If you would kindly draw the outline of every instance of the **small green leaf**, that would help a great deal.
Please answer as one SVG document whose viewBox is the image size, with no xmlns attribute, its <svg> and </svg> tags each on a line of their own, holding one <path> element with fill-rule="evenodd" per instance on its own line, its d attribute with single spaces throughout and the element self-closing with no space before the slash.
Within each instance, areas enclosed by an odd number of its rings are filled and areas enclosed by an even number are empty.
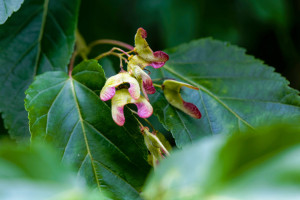
<svg viewBox="0 0 300 200">
<path fill-rule="evenodd" d="M 1 167 L 0 176 L 0 200 L 39 200 L 44 199 L 67 200 L 78 200 L 85 199 L 89 200 L 96 199 L 101 199 L 106 198 L 99 191 L 91 191 L 85 184 L 83 180 L 78 178 L 70 169 L 60 163 L 55 151 L 47 145 L 43 144 L 35 144 L 30 147 L 26 146 L 13 144 L 6 141 L 0 141 L 0 169 Z"/>
<path fill-rule="evenodd" d="M 257 130 L 255 134 L 251 133 L 235 134 L 230 137 L 223 135 L 212 137 L 202 140 L 183 150 L 175 153 L 161 163 L 149 179 L 143 194 L 148 200 L 165 200 L 169 199 L 176 200 L 213 199 L 219 200 L 224 199 L 242 199 L 246 200 L 259 199 L 297 199 L 300 195 L 300 172 L 299 168 L 300 162 L 300 129 L 298 120 L 298 124 L 280 125 L 275 125 L 271 127 Z"/>
<path fill-rule="evenodd" d="M 0 111 L 4 119 L 5 125 L 9 130 L 11 137 L 18 140 L 29 139 L 28 121 L 26 112 L 24 106 L 25 91 L 31 83 L 36 75 L 47 71 L 56 70 L 67 71 L 67 65 L 73 51 L 75 36 L 74 38 L 77 20 L 79 4 L 79 0 L 72 1 L 66 0 L 26 0 L 19 11 L 15 13 L 9 18 L 5 24 L 0 26 L 0 96 Z"/>
<path fill-rule="evenodd" d="M 72 72 L 72 77 L 79 82 L 83 84 L 87 87 L 95 91 L 100 91 L 104 85 L 106 80 L 104 72 L 101 66 L 100 68 L 97 60 L 87 60 L 80 63 L 80 64 L 76 66 Z"/>
<path fill-rule="evenodd" d="M 259 126 L 269 123 L 273 120 L 283 120 L 289 118 L 300 117 L 300 98 L 297 91 L 288 87 L 289 82 L 277 73 L 274 73 L 274 69 L 265 65 L 260 61 L 255 59 L 251 56 L 246 55 L 243 49 L 210 39 L 201 39 L 180 46 L 167 51 L 170 57 L 170 59 L 165 66 L 157 70 L 152 70 L 151 78 L 158 79 L 164 77 L 178 80 L 192 85 L 199 88 L 198 91 L 184 88 L 181 91 L 183 99 L 196 105 L 202 114 L 202 119 L 194 119 L 176 109 L 167 102 L 161 90 L 151 96 L 150 100 L 154 107 L 154 112 L 167 129 L 171 131 L 178 147 L 182 146 L 206 135 L 212 135 L 223 133 L 227 134 L 248 129 L 254 129 Z"/>
<path fill-rule="evenodd" d="M 139 193 L 150 168 L 146 161 L 147 157 L 147 151 L 143 141 L 143 137 L 139 130 L 138 124 L 133 115 L 127 112 L 126 121 L 125 125 L 121 127 L 115 124 L 112 119 L 110 107 L 100 100 L 99 95 L 95 94 L 93 90 L 86 86 L 94 86 L 98 83 L 103 85 L 105 79 L 101 67 L 92 60 L 81 63 L 74 70 L 74 78 L 70 78 L 65 72 L 48 72 L 42 75 L 38 76 L 34 82 L 26 92 L 27 93 L 25 106 L 29 113 L 30 125 L 30 129 L 33 141 L 37 139 L 47 140 L 55 145 L 58 149 L 63 162 L 72 163 L 78 171 L 79 175 L 85 177 L 88 182 L 93 185 L 99 187 L 104 187 L 113 193 L 119 199 L 140 199 Z M 82 76 L 85 73 L 89 73 L 97 71 L 97 76 L 91 76 L 90 82 Z"/>
<path fill-rule="evenodd" d="M 11 16 L 13 12 L 15 12 L 20 9 L 21 6 L 24 0 L 0 0 L 0 24 L 6 23 L 4 22 Z"/>
</svg>

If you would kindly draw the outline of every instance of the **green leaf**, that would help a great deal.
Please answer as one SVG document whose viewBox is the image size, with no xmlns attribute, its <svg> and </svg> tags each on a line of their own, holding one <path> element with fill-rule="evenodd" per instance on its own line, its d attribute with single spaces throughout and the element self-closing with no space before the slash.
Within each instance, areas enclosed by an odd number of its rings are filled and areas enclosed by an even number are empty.
<svg viewBox="0 0 300 200">
<path fill-rule="evenodd" d="M 86 60 L 77 65 L 72 72 L 72 77 L 79 82 L 83 84 L 90 89 L 96 91 L 100 91 L 104 85 L 106 80 L 104 72 L 101 66 L 100 68 L 97 60 Z"/>
<path fill-rule="evenodd" d="M 178 147 L 182 146 L 206 135 L 213 135 L 221 133 L 227 134 L 242 130 L 251 129 L 269 123 L 273 120 L 283 120 L 289 118 L 300 117 L 300 99 L 297 91 L 288 87 L 288 81 L 277 73 L 274 73 L 274 69 L 265 65 L 260 61 L 255 59 L 251 56 L 246 55 L 243 49 L 210 39 L 200 39 L 167 51 L 170 57 L 170 59 L 165 66 L 157 70 L 153 70 L 151 75 L 153 79 L 165 77 L 171 78 L 188 83 L 199 88 L 199 91 L 186 88 L 182 88 L 181 92 L 183 99 L 196 105 L 202 113 L 202 119 L 194 119 L 171 106 L 166 100 L 161 90 L 151 96 L 150 100 L 154 107 L 154 112 L 167 129 L 171 131 Z"/>
<path fill-rule="evenodd" d="M 113 62 L 109 59 L 105 57 L 103 59 L 99 60 L 100 65 L 102 66 L 104 71 L 105 71 L 106 77 L 108 78 L 116 74 L 117 73 L 119 72 L 115 70 L 113 64 Z"/>
<path fill-rule="evenodd" d="M 74 78 L 70 78 L 65 72 L 48 72 L 42 75 L 38 76 L 34 82 L 26 92 L 27 93 L 25 106 L 29 113 L 30 125 L 30 129 L 33 141 L 37 139 L 47 140 L 55 145 L 58 149 L 63 162 L 72 163 L 78 171 L 79 175 L 85 177 L 89 183 L 98 187 L 103 187 L 114 193 L 117 199 L 140 199 L 139 193 L 150 168 L 146 161 L 147 155 L 147 151 L 143 141 L 143 137 L 139 130 L 138 124 L 133 115 L 127 111 L 126 121 L 125 125 L 121 127 L 115 124 L 112 119 L 110 107 L 100 100 L 99 96 L 91 89 L 86 86 L 100 85 L 104 83 L 105 77 L 98 72 L 102 72 L 101 68 L 95 60 L 90 61 L 85 61 L 74 69 Z M 97 71 L 97 76 L 93 76 L 90 80 L 84 79 L 85 73 L 90 74 L 95 72 Z M 84 80 L 84 83 L 78 82 Z"/>
<path fill-rule="evenodd" d="M 300 129 L 298 120 L 298 124 L 278 125 L 268 128 L 260 129 L 255 133 L 235 134 L 230 137 L 223 135 L 212 137 L 202 140 L 183 150 L 175 153 L 161 163 L 149 179 L 144 192 L 146 199 L 156 200 L 163 200 L 167 199 L 178 200 L 207 199 L 243 199 L 247 200 L 258 199 L 297 199 L 300 195 L 299 186 L 300 188 L 300 172 L 299 168 L 300 162 Z"/>
<path fill-rule="evenodd" d="M 7 19 L 7 18 L 11 16 L 13 12 L 15 12 L 20 9 L 21 5 L 22 4 L 24 0 L 0 0 L 0 24 L 4 24 Z"/>
<path fill-rule="evenodd" d="M 12 144 L 5 141 L 0 141 L 0 169 L 1 167 L 0 176 L 0 199 L 5 200 L 30 200 L 51 199 L 60 200 L 103 199 L 104 195 L 97 191 L 92 191 L 88 189 L 83 180 L 78 178 L 70 169 L 63 165 L 61 165 L 55 151 L 44 144 L 36 144 L 30 147 Z"/>
<path fill-rule="evenodd" d="M 0 111 L 11 136 L 13 138 L 20 140 L 30 136 L 28 128 L 28 123 L 27 114 L 24 108 L 24 93 L 33 80 L 34 76 L 43 72 L 53 70 L 58 70 L 67 71 L 67 65 L 73 50 L 75 37 L 74 36 L 77 20 L 79 4 L 79 0 L 72 1 L 64 0 L 26 0 L 19 11 L 9 18 L 5 24 L 0 26 L 0 96 Z"/>
</svg>

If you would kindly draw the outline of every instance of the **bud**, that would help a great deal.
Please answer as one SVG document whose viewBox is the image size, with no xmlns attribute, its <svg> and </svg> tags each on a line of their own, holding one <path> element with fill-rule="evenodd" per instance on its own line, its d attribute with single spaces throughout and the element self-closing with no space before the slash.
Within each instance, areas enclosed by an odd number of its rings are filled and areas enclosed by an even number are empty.
<svg viewBox="0 0 300 200">
<path fill-rule="evenodd" d="M 154 94 L 156 91 L 153 85 L 151 77 L 145 72 L 137 65 L 133 64 L 134 59 L 131 59 L 128 64 L 128 69 L 129 73 L 130 73 L 136 78 L 140 85 L 140 88 L 142 88 L 142 91 L 146 99 L 148 99 L 148 95 L 146 94 Z"/>
<path fill-rule="evenodd" d="M 152 50 L 145 39 L 147 37 L 147 33 L 143 28 L 139 28 L 135 36 L 135 50 L 139 57 L 140 57 L 145 60 L 148 64 L 149 65 L 155 68 L 159 68 L 163 66 L 165 63 L 165 62 L 169 60 L 169 56 L 165 53 L 163 51 L 159 51 L 153 52 Z"/>
<path fill-rule="evenodd" d="M 111 103 L 112 111 L 112 115 L 114 122 L 120 126 L 123 126 L 125 122 L 124 111 L 124 106 L 131 103 L 136 105 L 137 107 L 138 112 L 137 112 L 139 117 L 143 118 L 147 118 L 151 116 L 153 112 L 153 109 L 151 105 L 147 100 L 147 99 L 142 96 L 140 96 L 140 98 L 136 100 L 137 99 L 132 98 L 127 89 L 121 89 L 116 91 L 116 93 L 112 99 Z"/>
<path fill-rule="evenodd" d="M 124 83 L 129 83 L 130 86 L 128 90 L 130 94 L 131 97 L 136 100 L 139 99 L 140 95 L 140 88 L 139 84 L 136 79 L 131 76 L 128 72 L 121 72 L 118 74 L 113 76 L 108 79 L 107 80 L 104 86 L 101 91 L 100 96 L 100 97 L 102 101 L 106 101 L 110 99 L 115 95 L 116 91 L 115 87 L 116 87 Z"/>
<path fill-rule="evenodd" d="M 198 88 L 193 86 L 186 83 L 181 82 L 173 80 L 165 80 L 162 86 L 164 93 L 165 97 L 169 103 L 173 106 L 177 108 L 194 118 L 200 119 L 201 118 L 201 114 L 199 110 L 194 104 L 187 102 L 185 102 L 182 98 L 180 94 L 180 90 L 182 86 L 184 86 L 195 90 L 199 90 Z"/>
</svg>

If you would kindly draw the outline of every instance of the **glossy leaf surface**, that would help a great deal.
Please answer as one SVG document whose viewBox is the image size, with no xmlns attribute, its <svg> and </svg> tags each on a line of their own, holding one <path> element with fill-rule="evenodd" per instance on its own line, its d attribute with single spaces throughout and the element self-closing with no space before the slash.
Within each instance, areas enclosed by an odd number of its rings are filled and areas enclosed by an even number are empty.
<svg viewBox="0 0 300 200">
<path fill-rule="evenodd" d="M 32 140 L 41 139 L 51 142 L 58 148 L 63 162 L 70 163 L 74 165 L 78 171 L 79 175 L 85 177 L 88 182 L 92 185 L 105 188 L 113 193 L 117 199 L 140 199 L 139 193 L 150 168 L 146 161 L 147 155 L 147 151 L 143 141 L 143 137 L 139 130 L 138 124 L 133 115 L 126 110 L 127 115 L 125 125 L 121 127 L 115 124 L 111 115 L 111 109 L 107 104 L 100 100 L 99 95 L 86 86 L 94 86 L 103 87 L 105 78 L 102 69 L 98 64 L 96 60 L 85 61 L 77 66 L 73 72 L 73 79 L 63 72 L 48 72 L 42 75 L 38 76 L 34 82 L 27 91 L 26 102 L 26 108 L 29 113 L 30 125 L 30 129 L 32 136 Z M 97 76 L 93 76 L 89 79 L 85 79 L 85 75 L 94 73 L 96 71 Z"/>
<path fill-rule="evenodd" d="M 212 135 L 223 133 L 227 134 L 248 129 L 255 129 L 255 127 L 265 124 L 274 120 L 283 120 L 287 118 L 300 117 L 300 99 L 297 91 L 290 88 L 287 80 L 277 73 L 275 73 L 273 68 L 265 65 L 260 61 L 255 59 L 251 56 L 246 55 L 243 49 L 210 39 L 201 39 L 180 46 L 167 51 L 170 57 L 170 59 L 162 69 L 152 70 L 151 78 L 158 79 L 164 77 L 178 80 L 192 85 L 199 88 L 199 91 L 183 88 L 181 91 L 183 99 L 196 105 L 202 114 L 202 119 L 194 119 L 185 114 L 168 104 L 161 90 L 152 96 L 150 100 L 154 107 L 154 112 L 167 129 L 171 131 L 178 147 L 182 146 L 206 135 Z"/>
<path fill-rule="evenodd" d="M 19 11 L 15 13 L 9 18 L 5 24 L 0 26 L 0 96 L 0 111 L 11 136 L 17 140 L 21 140 L 30 136 L 28 128 L 28 123 L 27 114 L 24 108 L 24 93 L 33 80 L 34 76 L 47 71 L 56 70 L 67 71 L 67 65 L 73 51 L 74 45 L 74 38 L 79 5 L 79 0 L 72 1 L 64 0 L 26 0 Z"/>
</svg>

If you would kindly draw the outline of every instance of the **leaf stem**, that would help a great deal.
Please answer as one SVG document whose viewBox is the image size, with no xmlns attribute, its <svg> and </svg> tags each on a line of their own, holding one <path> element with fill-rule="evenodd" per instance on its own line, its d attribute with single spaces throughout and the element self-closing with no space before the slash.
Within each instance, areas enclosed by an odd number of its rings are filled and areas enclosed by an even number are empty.
<svg viewBox="0 0 300 200">
<path fill-rule="evenodd" d="M 92 49 L 94 46 L 102 44 L 110 44 L 119 46 L 125 48 L 129 50 L 133 50 L 134 48 L 134 47 L 126 43 L 120 41 L 108 39 L 100 39 L 102 40 L 97 40 L 89 44 L 88 47 L 90 49 Z"/>
<path fill-rule="evenodd" d="M 159 87 L 158 88 L 162 89 L 162 86 L 158 84 L 153 83 L 154 88 L 155 87 Z"/>
<path fill-rule="evenodd" d="M 149 120 L 148 120 L 144 118 L 142 119 L 151 127 L 153 131 L 157 131 L 156 130 Z M 137 115 L 139 114 L 135 111 L 129 108 L 130 111 Z M 141 125 L 141 122 L 135 117 L 139 122 Z M 142 126 L 143 126 L 143 125 L 142 124 Z"/>
<path fill-rule="evenodd" d="M 69 77 L 71 78 L 72 77 L 72 73 L 74 66 L 75 59 L 77 55 L 77 51 L 74 51 L 70 60 L 68 72 Z"/>
<path fill-rule="evenodd" d="M 138 118 L 134 116 L 134 117 L 137 121 L 139 123 L 140 127 L 144 127 L 142 123 L 140 122 Z M 130 109 L 132 112 L 136 114 L 136 112 Z"/>
<path fill-rule="evenodd" d="M 95 59 L 98 60 L 102 59 L 102 58 L 107 56 L 112 55 L 119 57 L 123 55 L 121 54 L 115 53 L 114 51 L 116 50 L 121 52 L 127 56 L 129 57 L 130 55 L 126 52 L 119 48 L 115 47 L 112 48 L 112 49 L 97 56 Z M 123 58 L 126 62 L 128 60 L 122 57 L 122 60 Z"/>
<path fill-rule="evenodd" d="M 154 132 L 156 132 L 157 131 L 151 123 L 150 121 L 144 118 L 142 119 L 151 127 Z"/>
</svg>

